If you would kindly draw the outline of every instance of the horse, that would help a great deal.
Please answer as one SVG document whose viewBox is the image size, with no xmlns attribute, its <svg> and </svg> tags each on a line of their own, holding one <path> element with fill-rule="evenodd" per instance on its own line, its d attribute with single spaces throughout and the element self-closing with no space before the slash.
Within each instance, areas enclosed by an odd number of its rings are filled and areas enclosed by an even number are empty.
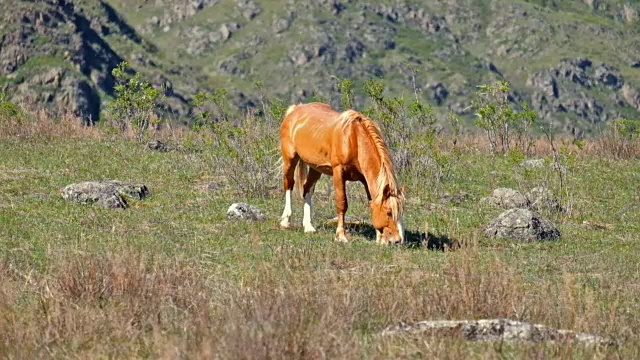
<svg viewBox="0 0 640 360">
<path fill-rule="evenodd" d="M 405 233 L 402 219 L 404 210 L 405 196 L 405 187 L 398 188 L 392 160 L 379 128 L 374 122 L 363 114 L 352 109 L 339 112 L 326 103 L 318 102 L 291 104 L 285 112 L 280 128 L 280 139 L 283 185 L 285 196 L 285 204 L 280 223 L 280 228 L 288 228 L 290 224 L 292 191 L 294 187 L 304 200 L 303 215 L 303 227 L 305 233 L 316 232 L 311 220 L 311 204 L 316 183 L 323 174 L 332 177 L 338 217 L 335 240 L 343 242 L 348 242 L 344 229 L 344 217 L 348 207 L 345 185 L 347 181 L 361 182 L 364 186 L 371 211 L 372 224 L 376 232 L 376 244 L 403 244 L 405 240 Z"/>
</svg>

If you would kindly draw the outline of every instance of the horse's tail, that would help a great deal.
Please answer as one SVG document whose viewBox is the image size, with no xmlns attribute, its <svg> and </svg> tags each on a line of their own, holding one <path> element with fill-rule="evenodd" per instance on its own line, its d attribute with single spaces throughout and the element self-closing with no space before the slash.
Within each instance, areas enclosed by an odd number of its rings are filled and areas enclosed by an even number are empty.
<svg viewBox="0 0 640 360">
<path fill-rule="evenodd" d="M 300 159 L 296 167 L 294 177 L 294 186 L 296 191 L 300 197 L 303 197 L 303 186 L 308 174 L 308 166 L 305 162 Z"/>
</svg>

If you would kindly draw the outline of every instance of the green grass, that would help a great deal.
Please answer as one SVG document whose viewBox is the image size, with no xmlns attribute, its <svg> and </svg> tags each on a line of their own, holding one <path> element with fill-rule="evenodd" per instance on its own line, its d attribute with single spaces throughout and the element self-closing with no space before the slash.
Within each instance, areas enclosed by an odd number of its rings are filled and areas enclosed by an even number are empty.
<svg viewBox="0 0 640 360">
<path fill-rule="evenodd" d="M 640 210 L 620 210 L 638 204 L 639 162 L 579 154 L 566 176 L 565 205 L 571 205 L 569 215 L 545 214 L 557 224 L 563 236 L 558 242 L 523 244 L 507 240 L 483 240 L 480 228 L 502 211 L 477 203 L 498 186 L 512 187 L 525 191 L 542 183 L 559 192 L 556 174 L 547 170 L 525 170 L 506 158 L 493 158 L 472 147 L 450 153 L 451 173 L 439 182 L 425 174 L 420 178 L 402 171 L 401 183 L 408 184 L 407 230 L 413 232 L 425 230 L 462 241 L 463 249 L 442 252 L 420 249 L 381 247 L 354 229 L 349 245 L 332 242 L 334 227 L 326 222 L 335 215 L 333 196 L 327 192 L 330 180 L 323 176 L 314 196 L 313 221 L 319 233 L 304 234 L 301 228 L 302 202 L 295 197 L 292 230 L 276 228 L 283 205 L 279 172 L 275 171 L 264 184 L 265 197 L 246 196 L 228 176 L 239 170 L 210 152 L 154 152 L 133 141 L 117 137 L 3 136 L 0 146 L 0 256 L 5 274 L 0 310 L 10 319 L 0 331 L 1 354 L 43 354 L 40 349 L 67 356 L 159 357 L 167 343 L 193 358 L 205 355 L 207 345 L 219 350 L 218 356 L 281 357 L 328 352 L 340 358 L 422 356 L 530 357 L 532 353 L 564 358 L 614 356 L 617 350 L 565 345 L 506 345 L 502 348 L 445 338 L 402 337 L 380 341 L 374 333 L 399 321 L 500 317 L 515 318 L 562 328 L 624 338 L 626 342 L 618 352 L 627 359 L 638 355 L 640 315 L 640 273 L 636 262 L 640 253 Z M 63 186 L 81 180 L 119 179 L 147 184 L 152 195 L 143 201 L 132 201 L 129 210 L 115 210 L 64 202 L 59 191 Z M 226 208 L 236 201 L 248 201 L 262 209 L 268 220 L 255 223 L 226 219 Z M 350 215 L 370 220 L 361 184 L 349 183 Z M 436 210 L 427 210 L 427 203 L 438 203 L 440 192 L 469 192 L 468 200 Z M 586 220 L 611 225 L 611 229 L 592 229 L 581 224 Z M 48 329 L 49 343 L 37 337 L 39 329 Z M 222 185 L 206 192 L 201 185 L 213 181 Z M 129 312 L 144 325 L 127 325 Z M 272 346 L 260 345 L 259 338 L 272 339 Z M 10 340 L 21 337 L 26 342 L 21 346 Z M 78 331 L 71 331 L 59 321 L 64 321 Z M 22 299 L 15 304 L 2 299 Z M 276 136 L 274 130 L 262 136 Z M 245 339 L 238 346 L 233 339 Z M 37 303 L 48 309 L 47 316 Z"/>
</svg>

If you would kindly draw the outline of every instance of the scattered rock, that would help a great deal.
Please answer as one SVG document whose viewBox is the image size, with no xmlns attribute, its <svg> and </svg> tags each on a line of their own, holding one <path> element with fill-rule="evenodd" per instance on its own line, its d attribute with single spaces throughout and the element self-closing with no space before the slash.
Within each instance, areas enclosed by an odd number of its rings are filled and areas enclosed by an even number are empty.
<svg viewBox="0 0 640 360">
<path fill-rule="evenodd" d="M 623 98 L 626 102 L 637 110 L 640 111 L 640 91 L 634 88 L 627 84 L 624 84 L 621 89 L 621 93 Z"/>
<path fill-rule="evenodd" d="M 491 196 L 486 198 L 482 198 L 480 202 L 500 207 L 505 209 L 518 208 L 525 208 L 529 206 L 529 202 L 526 196 L 520 191 L 508 188 L 498 188 L 493 191 Z"/>
<path fill-rule="evenodd" d="M 115 180 L 106 180 L 104 181 L 88 181 L 68 185 L 61 189 L 62 197 L 67 201 L 72 201 L 84 204 L 98 203 L 98 205 L 107 208 L 113 208 L 126 209 L 128 205 L 125 197 L 130 197 L 140 201 L 149 195 L 149 191 L 146 185 L 128 183 Z"/>
<path fill-rule="evenodd" d="M 541 186 L 539 186 L 530 190 L 527 196 L 529 203 L 529 207 L 538 211 L 546 210 L 555 212 L 562 211 L 562 208 L 559 201 L 555 198 L 552 192 L 546 188 Z"/>
<path fill-rule="evenodd" d="M 284 32 L 288 30 L 290 27 L 293 21 L 294 17 L 294 13 L 290 11 L 287 15 L 286 17 L 282 18 L 277 15 L 274 15 L 272 22 L 272 28 L 274 32 L 274 33 L 279 34 Z"/>
<path fill-rule="evenodd" d="M 579 333 L 568 330 L 556 329 L 539 324 L 535 324 L 507 319 L 482 319 L 478 320 L 442 320 L 422 321 L 411 324 L 402 323 L 396 326 L 389 327 L 382 331 L 381 336 L 387 336 L 405 333 L 420 334 L 432 336 L 459 336 L 468 341 L 518 341 L 541 342 L 572 342 L 589 345 L 616 345 L 616 340 L 586 333 Z"/>
<path fill-rule="evenodd" d="M 261 9 L 255 1 L 251 0 L 242 0 L 240 1 L 236 1 L 236 5 L 239 10 L 243 16 L 247 20 L 252 20 L 261 13 Z"/>
<path fill-rule="evenodd" d="M 441 83 L 440 82 L 433 84 L 429 85 L 429 87 L 431 91 L 431 98 L 435 101 L 437 105 L 441 105 L 449 95 L 449 92 L 446 87 Z"/>
<path fill-rule="evenodd" d="M 220 32 L 222 41 L 225 41 L 229 39 L 233 32 L 234 32 L 240 29 L 240 25 L 237 23 L 234 22 L 230 23 L 222 24 L 219 29 L 219 34 Z"/>
<path fill-rule="evenodd" d="M 171 149 L 164 143 L 159 140 L 153 140 L 147 143 L 147 147 L 152 150 L 163 152 L 167 152 Z"/>
<path fill-rule="evenodd" d="M 442 251 L 449 250 L 456 250 L 461 248 L 462 246 L 458 240 L 450 238 L 445 235 L 437 235 L 430 232 L 422 232 L 420 235 L 420 245 L 430 250 L 438 250 Z"/>
<path fill-rule="evenodd" d="M 527 168 L 543 168 L 545 165 L 545 160 L 543 159 L 530 159 L 523 161 L 520 165 Z"/>
<path fill-rule="evenodd" d="M 254 206 L 243 202 L 238 203 L 234 203 L 228 208 L 227 213 L 228 218 L 243 219 L 243 220 L 260 221 L 265 220 L 265 217 L 259 209 Z"/>
<path fill-rule="evenodd" d="M 484 233 L 486 237 L 500 239 L 514 239 L 522 242 L 545 241 L 557 240 L 560 236 L 560 232 L 552 222 L 547 219 L 543 218 L 537 213 L 528 209 L 520 208 L 513 208 L 503 212 L 486 227 Z"/>
</svg>

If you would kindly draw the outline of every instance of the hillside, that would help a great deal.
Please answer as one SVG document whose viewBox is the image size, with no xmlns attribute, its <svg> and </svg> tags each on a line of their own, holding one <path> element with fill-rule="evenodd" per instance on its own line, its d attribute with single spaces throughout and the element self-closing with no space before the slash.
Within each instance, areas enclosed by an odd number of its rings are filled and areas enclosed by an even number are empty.
<svg viewBox="0 0 640 360">
<path fill-rule="evenodd" d="M 96 120 L 112 92 L 113 78 L 109 71 L 124 59 L 156 86 L 165 86 L 166 108 L 174 118 L 189 114 L 191 98 L 199 91 L 227 88 L 235 105 L 240 109 L 257 105 L 260 94 L 255 82 L 263 81 L 265 94 L 290 102 L 328 97 L 335 103 L 336 78 L 353 80 L 358 91 L 358 104 L 364 105 L 360 83 L 371 78 L 382 79 L 390 95 L 410 97 L 415 93 L 432 103 L 441 115 L 451 110 L 468 119 L 473 118 L 469 106 L 476 85 L 502 79 L 513 83 L 512 101 L 526 100 L 547 122 L 552 121 L 561 130 L 580 133 L 596 130 L 602 123 L 620 116 L 637 118 L 640 113 L 640 3 L 614 0 L 514 1 L 439 0 L 435 1 L 311 1 L 247 0 L 235 1 L 201 0 L 176 3 L 168 1 L 10 1 L 1 0 L 0 87 L 16 101 L 52 108 L 70 109 Z"/>
</svg>

